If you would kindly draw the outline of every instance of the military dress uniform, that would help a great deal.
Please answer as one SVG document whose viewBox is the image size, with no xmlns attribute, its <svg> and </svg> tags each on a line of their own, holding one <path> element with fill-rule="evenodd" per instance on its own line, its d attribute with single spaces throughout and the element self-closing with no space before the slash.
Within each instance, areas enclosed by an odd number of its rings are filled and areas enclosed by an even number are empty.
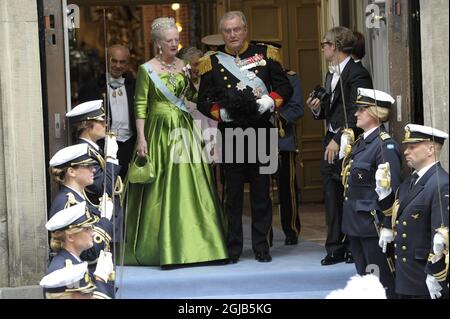
<svg viewBox="0 0 450 319">
<path fill-rule="evenodd" d="M 78 292 L 84 294 L 92 294 L 93 299 L 110 299 L 114 297 L 114 281 L 103 281 L 97 278 L 93 273 L 89 271 L 87 262 L 82 260 L 65 249 L 61 249 L 52 259 L 50 263 L 45 277 L 41 280 L 40 284 L 44 289 L 44 296 L 47 298 L 57 298 L 62 293 L 69 293 Z M 90 213 L 89 209 L 87 209 L 86 202 L 83 202 L 64 208 L 58 211 L 49 218 L 46 227 L 49 231 L 61 231 L 67 229 L 87 229 L 98 223 L 98 217 Z"/>
<path fill-rule="evenodd" d="M 279 159 L 278 184 L 280 208 L 280 218 L 283 231 L 285 235 L 285 244 L 290 245 L 297 244 L 301 228 L 301 224 L 299 214 L 299 200 L 298 185 L 296 173 L 296 157 L 298 153 L 296 142 L 295 129 L 296 121 L 304 115 L 304 105 L 302 89 L 299 77 L 294 71 L 287 71 L 286 73 L 293 89 L 293 95 L 287 104 L 279 110 L 278 124 L 279 136 L 278 144 L 280 154 Z"/>
<path fill-rule="evenodd" d="M 225 132 L 227 128 L 233 129 L 240 128 L 236 123 L 221 121 L 220 114 L 221 107 L 213 93 L 215 88 L 225 88 L 230 95 L 244 96 L 248 99 L 257 99 L 266 93 L 274 100 L 275 108 L 280 108 L 284 102 L 289 100 L 292 94 L 292 88 L 279 62 L 279 52 L 277 48 L 270 46 L 249 44 L 246 41 L 236 57 L 223 46 L 219 47 L 219 51 L 202 59 L 199 66 L 201 78 L 197 108 L 204 114 L 218 121 L 218 127 L 222 135 L 222 150 L 223 158 L 227 157 L 225 144 L 231 143 L 235 158 L 237 148 L 232 138 L 227 138 Z M 237 261 L 242 252 L 243 246 L 242 218 L 244 185 L 246 178 L 250 183 L 250 197 L 252 216 L 252 247 L 257 261 L 270 261 L 268 236 L 271 228 L 272 218 L 272 205 L 270 195 L 270 175 L 261 174 L 259 170 L 262 165 L 259 161 L 252 163 L 248 160 L 248 152 L 246 152 L 244 163 L 223 163 L 225 182 L 225 198 L 224 203 L 228 224 L 227 245 L 230 258 L 233 262 Z M 274 125 L 270 122 L 271 112 L 266 112 L 255 122 L 244 127 L 240 127 L 244 130 L 248 128 L 254 128 L 257 132 L 256 136 L 258 141 L 258 131 L 265 128 L 266 140 L 269 141 L 269 130 Z M 220 56 L 235 58 L 233 63 L 248 71 L 244 75 L 247 79 L 239 79 L 219 60 Z M 248 80 L 252 83 L 262 81 L 262 85 L 249 86 L 244 83 Z M 258 155 L 257 144 L 254 149 Z"/>
<path fill-rule="evenodd" d="M 97 207 L 96 207 L 89 202 L 85 196 L 67 186 L 62 185 L 58 193 L 55 197 L 48 213 L 49 219 L 59 212 L 69 207 L 86 201 L 87 203 L 86 207 L 90 214 L 96 218 L 97 222 L 94 226 L 94 246 L 81 254 L 81 259 L 89 262 L 89 268 L 92 273 L 94 271 L 97 259 L 101 250 L 110 251 L 110 243 L 112 238 L 114 226 L 110 220 L 104 217 L 101 217 L 101 214 Z M 53 162 L 53 159 L 64 157 L 59 155 L 68 150 L 80 150 L 87 153 L 71 160 L 71 163 L 94 166 L 96 162 L 96 160 L 92 158 L 92 152 L 89 146 L 85 144 L 79 144 L 77 145 L 70 146 L 57 152 L 50 162 L 50 167 L 62 168 L 67 166 L 67 161 L 62 163 L 57 162 Z"/>
<path fill-rule="evenodd" d="M 90 146 L 90 153 L 95 162 L 92 166 L 95 168 L 94 177 L 94 183 L 85 188 L 85 196 L 91 206 L 99 207 L 100 199 L 105 191 L 111 199 L 114 195 L 114 225 L 115 225 L 113 242 L 120 242 L 123 231 L 123 211 L 120 202 L 120 193 L 122 192 L 123 186 L 120 174 L 122 165 L 116 160 L 105 160 L 105 156 L 102 149 L 94 142 L 79 137 L 75 144 L 86 144 Z M 105 115 L 102 100 L 93 100 L 79 104 L 66 114 L 71 125 L 79 123 L 83 121 L 105 121 Z"/>
<path fill-rule="evenodd" d="M 442 225 L 448 227 L 448 212 L 445 208 L 447 203 L 445 191 L 449 186 L 449 175 L 441 166 L 438 161 L 431 166 L 408 177 L 400 186 L 396 194 L 396 200 L 393 207 L 393 214 L 392 218 L 395 222 L 393 226 L 394 231 L 396 279 L 396 291 L 401 297 L 410 298 L 431 298 L 426 284 L 426 269 L 428 259 L 433 256 L 432 250 L 434 231 Z M 433 140 L 433 133 L 436 142 L 443 144 L 446 139 L 439 136 L 441 132 L 443 137 L 447 133 L 419 125 L 408 124 L 405 128 L 406 132 L 403 143 L 416 143 Z M 429 273 L 437 271 L 429 268 Z M 439 277 L 439 270 L 435 274 Z M 443 213 L 441 216 L 441 208 L 443 208 Z M 439 268 L 439 264 L 434 267 Z"/>
</svg>

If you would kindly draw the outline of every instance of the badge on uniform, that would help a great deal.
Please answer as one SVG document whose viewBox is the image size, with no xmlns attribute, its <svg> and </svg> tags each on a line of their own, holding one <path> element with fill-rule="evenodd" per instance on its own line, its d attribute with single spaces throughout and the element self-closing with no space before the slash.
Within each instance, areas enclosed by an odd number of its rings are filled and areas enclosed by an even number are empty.
<svg viewBox="0 0 450 319">
<path fill-rule="evenodd" d="M 263 92 L 263 90 L 259 87 L 255 87 L 252 92 L 253 92 L 254 96 L 258 98 L 260 98 L 262 96 Z"/>
<path fill-rule="evenodd" d="M 241 81 L 237 83 L 236 86 L 237 90 L 242 91 L 245 89 L 246 89 L 246 84 L 243 82 Z"/>
<path fill-rule="evenodd" d="M 390 143 L 391 144 L 387 144 L 386 148 L 387 146 L 387 149 L 394 149 L 394 147 L 395 149 L 394 144 Z"/>
</svg>

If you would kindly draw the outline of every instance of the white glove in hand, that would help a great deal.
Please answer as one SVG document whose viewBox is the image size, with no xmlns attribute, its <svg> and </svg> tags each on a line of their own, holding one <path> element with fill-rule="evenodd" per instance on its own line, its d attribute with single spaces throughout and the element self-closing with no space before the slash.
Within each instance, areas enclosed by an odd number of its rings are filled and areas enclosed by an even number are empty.
<svg viewBox="0 0 450 319">
<path fill-rule="evenodd" d="M 375 191 L 377 192 L 380 201 L 385 198 L 392 192 L 392 188 L 390 187 L 391 183 L 391 179 L 390 168 L 388 161 L 387 163 L 379 164 L 377 170 L 375 174 L 376 186 Z M 389 187 L 387 187 L 383 184 L 387 181 L 386 180 L 388 181 Z"/>
<path fill-rule="evenodd" d="M 232 120 L 229 116 L 227 111 L 226 110 L 221 108 L 220 111 L 220 117 L 223 122 L 231 122 Z"/>
<path fill-rule="evenodd" d="M 275 105 L 274 101 L 271 97 L 267 95 L 263 95 L 261 98 L 256 100 L 256 101 L 259 106 L 258 112 L 261 114 L 265 113 L 266 111 L 270 110 L 270 112 L 273 112 L 274 110 Z"/>
<path fill-rule="evenodd" d="M 101 250 L 97 261 L 97 265 L 95 270 L 94 275 L 100 278 L 106 283 L 108 280 L 109 275 L 114 271 L 114 265 L 112 259 L 112 255 L 110 252 L 106 252 L 106 253 L 102 250 Z"/>
<path fill-rule="evenodd" d="M 348 134 L 344 133 L 341 135 L 340 144 L 339 155 L 339 159 L 341 159 L 345 157 L 345 150 L 348 144 L 349 146 L 350 142 L 350 137 Z"/>
<path fill-rule="evenodd" d="M 394 235 L 392 230 L 387 228 L 381 228 L 379 240 L 379 245 L 382 250 L 383 253 L 386 253 L 387 245 L 387 244 L 392 242 L 394 239 Z"/>
<path fill-rule="evenodd" d="M 426 284 L 430 294 L 431 299 L 436 299 L 441 297 L 442 296 L 440 292 L 442 289 L 441 285 L 439 283 L 434 276 L 428 274 L 426 278 Z"/>
<path fill-rule="evenodd" d="M 445 247 L 445 241 L 444 237 L 441 233 L 437 233 L 434 235 L 433 242 L 433 251 L 436 257 L 436 260 L 439 260 L 441 256 L 442 257 Z"/>
<path fill-rule="evenodd" d="M 114 207 L 114 205 L 112 201 L 105 192 L 101 198 L 99 198 L 100 203 L 98 204 L 100 205 L 99 210 L 101 214 L 101 217 L 104 217 L 108 219 L 110 221 L 113 213 Z"/>
<path fill-rule="evenodd" d="M 117 160 L 118 145 L 116 140 L 116 136 L 107 135 L 105 139 L 106 145 L 106 155 L 107 159 L 110 158 L 115 160 L 116 158 Z"/>
</svg>

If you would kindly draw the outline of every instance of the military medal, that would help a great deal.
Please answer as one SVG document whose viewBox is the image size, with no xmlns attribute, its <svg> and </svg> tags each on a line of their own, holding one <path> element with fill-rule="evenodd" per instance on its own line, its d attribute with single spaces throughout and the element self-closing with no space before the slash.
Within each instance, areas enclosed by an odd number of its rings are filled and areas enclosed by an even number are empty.
<svg viewBox="0 0 450 319">
<path fill-rule="evenodd" d="M 237 90 L 242 91 L 246 88 L 246 84 L 243 82 L 241 81 L 237 83 L 236 86 Z"/>
<path fill-rule="evenodd" d="M 254 72 L 250 71 L 248 71 L 246 75 L 249 80 L 253 80 L 256 76 L 256 74 Z"/>
<path fill-rule="evenodd" d="M 253 93 L 255 97 L 259 98 L 261 97 L 263 92 L 261 88 L 259 87 L 255 87 L 252 92 Z"/>
</svg>

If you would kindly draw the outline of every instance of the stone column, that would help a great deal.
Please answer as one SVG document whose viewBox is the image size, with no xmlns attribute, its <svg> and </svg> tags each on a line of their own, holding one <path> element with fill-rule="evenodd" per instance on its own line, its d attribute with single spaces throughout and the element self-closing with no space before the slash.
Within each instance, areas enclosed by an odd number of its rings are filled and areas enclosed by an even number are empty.
<svg viewBox="0 0 450 319">
<path fill-rule="evenodd" d="M 449 35 L 448 31 L 449 25 L 449 2 L 446 0 L 440 0 L 426 1 L 420 0 L 421 42 L 423 87 L 423 108 L 425 125 L 432 126 L 449 133 L 449 63 L 448 52 Z M 444 168 L 448 171 L 449 167 L 449 140 L 445 144 L 441 154 L 441 162 Z"/>
<path fill-rule="evenodd" d="M 46 168 L 44 146 L 43 114 L 41 88 L 37 8 L 35 0 L 2 0 L 0 4 L 0 170 L 0 298 L 17 297 L 39 297 L 37 286 L 46 270 L 48 253 L 47 232 L 44 227 L 46 220 L 46 187 L 45 172 Z M 32 285 L 35 289 L 29 289 Z"/>
</svg>

